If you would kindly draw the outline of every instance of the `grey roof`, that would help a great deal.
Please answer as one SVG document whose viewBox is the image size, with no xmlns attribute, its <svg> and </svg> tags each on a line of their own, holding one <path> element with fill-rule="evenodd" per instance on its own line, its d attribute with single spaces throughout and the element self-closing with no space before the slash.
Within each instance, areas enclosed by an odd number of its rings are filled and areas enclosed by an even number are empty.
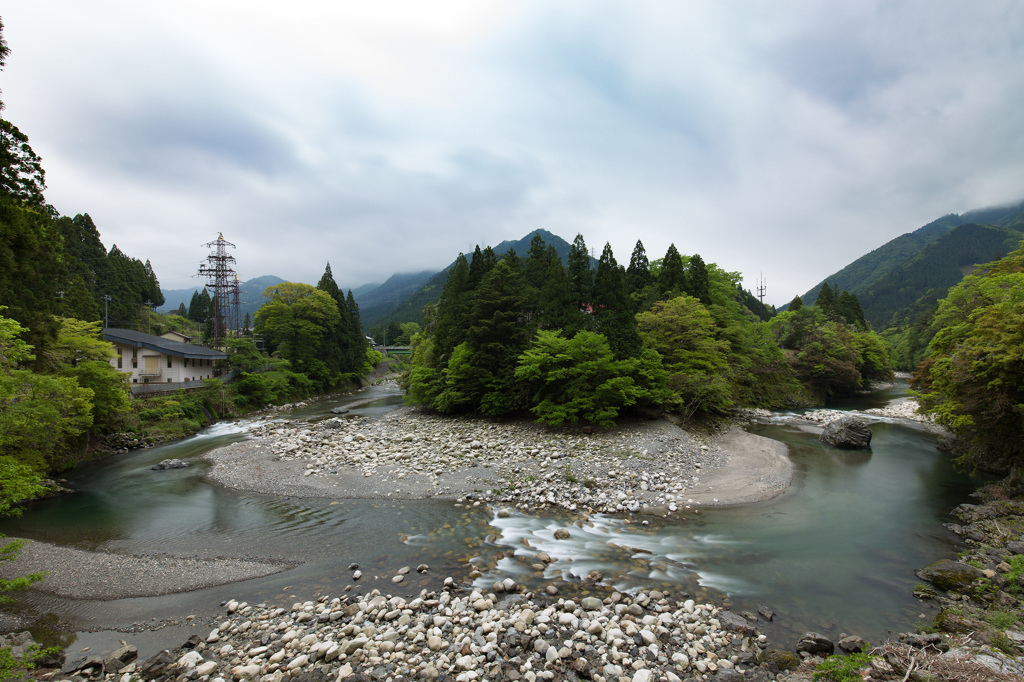
<svg viewBox="0 0 1024 682">
<path fill-rule="evenodd" d="M 103 332 L 106 340 L 157 351 L 169 355 L 192 359 L 224 359 L 228 357 L 226 353 L 207 347 L 174 341 L 157 336 L 128 329 L 112 328 L 105 328 Z"/>
</svg>

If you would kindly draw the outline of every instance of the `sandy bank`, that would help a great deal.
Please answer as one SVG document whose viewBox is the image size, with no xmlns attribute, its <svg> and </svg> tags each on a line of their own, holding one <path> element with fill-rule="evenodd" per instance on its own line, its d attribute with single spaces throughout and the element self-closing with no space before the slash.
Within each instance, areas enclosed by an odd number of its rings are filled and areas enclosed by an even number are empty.
<svg viewBox="0 0 1024 682">
<path fill-rule="evenodd" d="M 105 600 L 162 595 L 195 590 L 269 575 L 289 568 L 283 564 L 231 559 L 193 559 L 163 556 L 151 557 L 87 551 L 32 540 L 24 546 L 16 560 L 0 564 L 0 577 L 11 578 L 20 575 L 42 572 L 47 574 L 46 578 L 33 586 L 33 590 L 66 598 Z"/>
</svg>

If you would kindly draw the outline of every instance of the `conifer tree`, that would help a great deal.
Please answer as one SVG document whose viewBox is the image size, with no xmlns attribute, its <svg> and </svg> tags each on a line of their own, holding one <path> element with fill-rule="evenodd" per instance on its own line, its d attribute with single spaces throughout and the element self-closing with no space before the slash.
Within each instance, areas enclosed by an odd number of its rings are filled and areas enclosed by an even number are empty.
<svg viewBox="0 0 1024 682">
<path fill-rule="evenodd" d="M 469 281 L 471 290 L 476 291 L 479 287 L 483 279 L 486 275 L 494 266 L 497 262 L 497 257 L 490 245 L 481 250 L 477 244 L 472 259 L 469 265 Z"/>
<path fill-rule="evenodd" d="M 632 253 L 630 263 L 625 275 L 625 283 L 627 294 L 630 298 L 633 305 L 633 311 L 638 312 L 644 307 L 649 294 L 653 279 L 650 269 L 650 265 L 643 243 L 638 240 Z"/>
<path fill-rule="evenodd" d="M 669 300 L 681 294 L 686 292 L 686 274 L 680 253 L 673 243 L 669 247 L 663 259 L 657 282 L 659 291 L 659 300 Z"/>
<path fill-rule="evenodd" d="M 639 353 L 641 341 L 637 331 L 631 304 L 626 294 L 623 270 L 614 257 L 610 243 L 606 243 L 599 261 L 595 277 L 592 298 L 597 330 L 607 338 L 614 354 L 617 359 L 634 357 Z"/>
<path fill-rule="evenodd" d="M 464 254 L 460 253 L 451 269 L 436 308 L 435 354 L 439 363 L 446 364 L 452 351 L 461 342 L 472 291 L 470 284 L 470 266 Z"/>
<path fill-rule="evenodd" d="M 707 268 L 705 263 L 699 254 L 695 254 L 690 259 L 688 270 L 686 276 L 686 281 L 687 293 L 700 301 L 706 306 L 710 305 L 711 301 L 710 292 L 710 282 Z"/>
<path fill-rule="evenodd" d="M 831 313 L 836 303 L 836 293 L 827 281 L 822 286 L 814 304 L 827 314 Z"/>
<path fill-rule="evenodd" d="M 469 363 L 472 367 L 471 375 L 477 380 L 473 406 L 488 416 L 502 416 L 518 406 L 514 384 L 514 375 L 517 359 L 529 343 L 530 331 L 522 323 L 526 303 L 520 274 L 503 259 L 485 277 L 471 314 L 472 322 L 466 332 L 466 341 L 472 353 Z"/>
<path fill-rule="evenodd" d="M 348 323 L 348 331 L 350 340 L 348 346 L 350 353 L 348 358 L 347 371 L 352 372 L 359 372 L 366 362 L 366 355 L 368 348 L 368 343 L 362 328 L 359 306 L 355 300 L 351 289 L 348 289 L 346 297 L 346 304 Z"/>
<path fill-rule="evenodd" d="M 350 325 L 350 318 L 345 299 L 333 277 L 329 261 L 324 272 L 317 285 L 317 289 L 328 294 L 334 301 L 338 309 L 338 316 L 333 328 L 324 330 L 321 343 L 321 357 L 326 367 L 328 375 L 332 380 L 342 372 L 347 371 L 350 339 L 349 329 Z"/>
</svg>

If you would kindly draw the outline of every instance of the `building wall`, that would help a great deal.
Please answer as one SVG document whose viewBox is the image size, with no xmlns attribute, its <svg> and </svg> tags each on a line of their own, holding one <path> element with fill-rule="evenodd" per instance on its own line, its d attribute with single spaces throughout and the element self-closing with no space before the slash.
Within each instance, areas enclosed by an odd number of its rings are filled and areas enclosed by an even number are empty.
<svg viewBox="0 0 1024 682">
<path fill-rule="evenodd" d="M 130 374 L 130 382 L 134 384 L 147 384 L 189 381 L 212 378 L 214 359 L 189 359 L 171 355 L 162 354 L 157 351 L 114 343 L 116 356 L 109 361 L 114 368 Z"/>
</svg>

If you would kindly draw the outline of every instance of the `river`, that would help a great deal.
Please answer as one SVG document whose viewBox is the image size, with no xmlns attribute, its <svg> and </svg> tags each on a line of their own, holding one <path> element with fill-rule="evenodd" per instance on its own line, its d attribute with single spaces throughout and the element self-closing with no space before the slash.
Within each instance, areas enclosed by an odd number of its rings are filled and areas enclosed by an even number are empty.
<svg viewBox="0 0 1024 682">
<path fill-rule="evenodd" d="M 792 491 L 768 503 L 708 511 L 686 520 L 649 518 L 647 526 L 620 516 L 596 515 L 568 540 L 553 541 L 553 531 L 568 521 L 555 515 L 498 517 L 488 507 L 465 507 L 438 500 L 392 502 L 282 499 L 225 489 L 205 480 L 208 464 L 197 456 L 213 448 L 243 439 L 252 421 L 216 424 L 189 439 L 80 466 L 67 476 L 76 493 L 32 505 L 22 518 L 3 521 L 3 533 L 87 549 L 160 556 L 252 558 L 289 562 L 295 567 L 267 577 L 180 594 L 108 601 L 60 599 L 35 590 L 25 597 L 26 604 L 70 623 L 80 631 L 70 650 L 110 648 L 122 637 L 139 646 L 142 655 L 180 643 L 195 631 L 205 636 L 202 621 L 216 616 L 218 604 L 228 598 L 285 603 L 339 593 L 352 584 L 350 564 L 358 564 L 365 576 L 355 587 L 410 594 L 424 587 L 434 590 L 445 576 L 466 577 L 470 565 L 487 570 L 477 583 L 484 586 L 506 575 L 529 585 L 599 570 L 620 589 L 656 587 L 729 602 L 736 611 L 766 606 L 777 614 L 774 623 L 758 625 L 780 644 L 792 646 L 800 634 L 811 629 L 835 637 L 847 632 L 877 642 L 934 615 L 912 596 L 915 569 L 955 552 L 955 536 L 942 526 L 952 508 L 965 500 L 976 483 L 954 472 L 947 457 L 934 449 L 934 437 L 914 426 L 888 421 L 874 422 L 872 448 L 867 453 L 826 449 L 793 422 L 798 413 L 778 413 L 774 419 L 751 430 L 787 443 L 797 471 Z M 287 418 L 326 416 L 332 407 L 357 404 L 350 413 L 373 417 L 402 403 L 396 390 L 377 387 L 358 394 L 294 410 Z M 510 555 L 527 551 L 522 540 L 556 558 L 540 579 Z M 846 402 L 841 409 L 858 410 L 882 405 L 902 394 L 899 387 Z M 400 566 L 430 565 L 423 575 L 413 572 L 400 589 L 389 581 Z M 170 456 L 189 460 L 191 468 L 156 472 L 149 467 Z M 156 623 L 170 623 L 155 631 L 140 631 Z"/>
</svg>

